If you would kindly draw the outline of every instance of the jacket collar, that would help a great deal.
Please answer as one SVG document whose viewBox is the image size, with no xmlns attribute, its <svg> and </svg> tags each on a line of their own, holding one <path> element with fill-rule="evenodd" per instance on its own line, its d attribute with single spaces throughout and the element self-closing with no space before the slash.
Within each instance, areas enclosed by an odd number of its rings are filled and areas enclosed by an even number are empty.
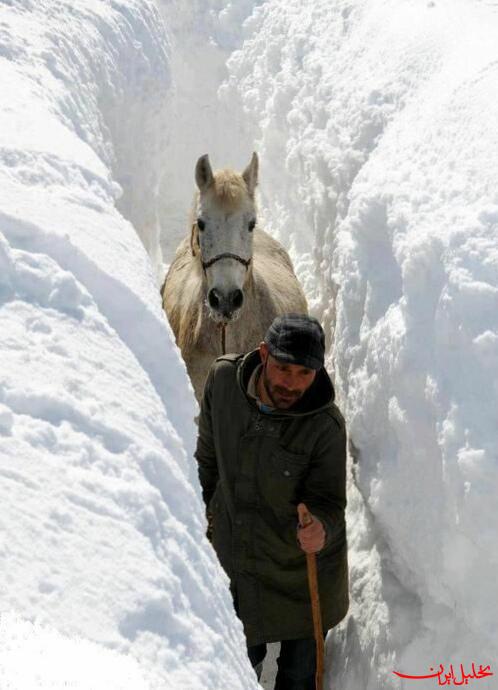
<svg viewBox="0 0 498 690">
<path fill-rule="evenodd" d="M 278 409 L 271 413 L 273 416 L 292 417 L 308 415 L 324 410 L 334 402 L 335 396 L 334 388 L 331 380 L 325 368 L 323 367 L 317 373 L 312 384 L 305 393 L 302 398 L 289 408 L 284 410 Z M 261 362 L 258 348 L 247 353 L 239 360 L 237 370 L 237 381 L 248 402 L 255 408 L 258 409 L 256 401 L 247 393 L 247 387 L 250 377 L 254 370 Z"/>
</svg>

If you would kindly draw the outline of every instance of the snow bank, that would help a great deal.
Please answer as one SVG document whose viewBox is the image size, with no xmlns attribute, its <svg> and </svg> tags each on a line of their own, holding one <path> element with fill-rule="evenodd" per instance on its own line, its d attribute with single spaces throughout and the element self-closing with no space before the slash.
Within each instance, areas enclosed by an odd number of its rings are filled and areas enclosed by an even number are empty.
<svg viewBox="0 0 498 690">
<path fill-rule="evenodd" d="M 66 2 L 24 0 L 0 6 L 0 358 L 0 566 L 3 574 L 0 613 L 14 611 L 24 619 L 35 620 L 70 638 L 81 637 L 137 659 L 150 688 L 252 688 L 256 683 L 245 654 L 241 624 L 234 616 L 226 579 L 204 535 L 205 521 L 192 454 L 196 436 L 194 395 L 160 304 L 156 270 L 160 263 L 157 220 L 162 157 L 167 124 L 164 119 L 171 78 L 165 28 L 153 3 L 145 0 Z M 28 655 L 31 644 L 21 631 L 17 651 Z M 65 644 L 53 638 L 46 643 L 65 653 Z M 105 682 L 89 684 L 83 687 L 110 687 Z M 154 265 L 143 249 L 146 244 Z"/>
<path fill-rule="evenodd" d="M 274 234 L 289 247 L 315 313 L 326 326 L 341 404 L 347 415 L 353 448 L 348 509 L 352 578 L 350 615 L 335 637 L 332 687 L 372 689 L 398 686 L 392 671 L 424 674 L 431 665 L 496 661 L 498 639 L 494 601 L 498 560 L 494 503 L 498 487 L 497 411 L 498 407 L 498 74 L 498 8 L 466 1 L 356 0 L 334 2 L 276 0 L 258 7 L 245 24 L 246 42 L 229 60 L 230 77 L 220 91 L 225 103 L 243 102 L 247 127 L 259 141 L 263 213 Z"/>
<path fill-rule="evenodd" d="M 103 688 L 107 690 L 146 690 L 149 686 L 144 678 L 136 661 L 83 639 L 69 639 L 54 630 L 38 625 L 34 625 L 13 616 L 3 616 L 0 622 L 0 674 L 3 690 L 88 690 L 95 690 Z"/>
</svg>

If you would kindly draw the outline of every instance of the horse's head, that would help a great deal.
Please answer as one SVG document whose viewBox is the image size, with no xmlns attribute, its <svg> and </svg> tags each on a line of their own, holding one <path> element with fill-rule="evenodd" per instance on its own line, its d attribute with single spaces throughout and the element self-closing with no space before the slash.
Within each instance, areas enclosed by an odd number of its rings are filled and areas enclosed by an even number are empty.
<svg viewBox="0 0 498 690">
<path fill-rule="evenodd" d="M 211 316 L 217 321 L 226 323 L 239 317 L 244 300 L 244 292 L 251 269 L 253 233 L 256 223 L 256 211 L 254 194 L 258 179 L 258 154 L 253 153 L 251 161 L 242 174 L 227 169 L 213 172 L 207 155 L 202 156 L 197 162 L 195 176 L 199 191 L 196 211 L 197 215 L 193 228 L 192 245 L 199 244 L 200 256 L 207 283 L 207 303 Z"/>
</svg>

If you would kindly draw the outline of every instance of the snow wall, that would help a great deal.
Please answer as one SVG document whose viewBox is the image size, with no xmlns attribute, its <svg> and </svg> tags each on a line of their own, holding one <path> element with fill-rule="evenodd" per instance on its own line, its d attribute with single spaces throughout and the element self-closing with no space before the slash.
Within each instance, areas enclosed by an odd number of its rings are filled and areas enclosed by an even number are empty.
<svg viewBox="0 0 498 690">
<path fill-rule="evenodd" d="M 422 676 L 440 665 L 470 668 L 472 661 L 496 666 L 498 646 L 495 597 L 498 557 L 495 509 L 498 481 L 498 10 L 496 4 L 459 0 L 428 2 L 416 0 L 275 0 L 259 6 L 245 24 L 245 44 L 228 59 L 229 77 L 219 90 L 222 102 L 242 103 L 247 131 L 252 133 L 261 156 L 261 212 L 274 235 L 290 247 L 298 274 L 306 288 L 314 312 L 324 323 L 330 343 L 329 368 L 334 371 L 341 404 L 347 418 L 351 444 L 348 517 L 352 604 L 348 618 L 327 642 L 333 669 L 332 687 L 350 690 L 395 687 L 433 687 L 434 681 L 399 681 L 392 671 Z M 494 687 L 492 678 L 478 681 L 485 686 Z"/>
<path fill-rule="evenodd" d="M 0 4 L 0 512 L 0 567 L 3 575 L 0 599 L 0 686 L 6 690 L 34 690 L 73 687 L 87 690 L 249 688 L 258 686 L 245 654 L 242 627 L 233 612 L 226 579 L 204 535 L 205 523 L 193 454 L 196 432 L 194 395 L 162 309 L 157 285 L 160 266 L 158 200 L 169 129 L 168 102 L 172 97 L 171 51 L 166 27 L 154 2 L 133 0 L 72 2 L 23 0 Z"/>
</svg>

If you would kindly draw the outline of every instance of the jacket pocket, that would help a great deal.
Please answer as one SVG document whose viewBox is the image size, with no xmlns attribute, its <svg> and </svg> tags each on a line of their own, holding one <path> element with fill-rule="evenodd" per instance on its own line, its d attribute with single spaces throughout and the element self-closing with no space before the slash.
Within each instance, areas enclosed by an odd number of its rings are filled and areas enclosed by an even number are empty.
<svg viewBox="0 0 498 690">
<path fill-rule="evenodd" d="M 279 446 L 270 456 L 269 468 L 266 485 L 267 497 L 274 513 L 282 520 L 297 519 L 296 506 L 299 501 L 302 484 L 307 474 L 310 454 L 295 453 Z"/>
<path fill-rule="evenodd" d="M 271 458 L 271 465 L 273 473 L 285 479 L 294 479 L 302 477 L 307 473 L 309 458 L 309 453 L 297 453 L 288 450 L 282 447 L 279 447 L 273 451 Z"/>
</svg>

